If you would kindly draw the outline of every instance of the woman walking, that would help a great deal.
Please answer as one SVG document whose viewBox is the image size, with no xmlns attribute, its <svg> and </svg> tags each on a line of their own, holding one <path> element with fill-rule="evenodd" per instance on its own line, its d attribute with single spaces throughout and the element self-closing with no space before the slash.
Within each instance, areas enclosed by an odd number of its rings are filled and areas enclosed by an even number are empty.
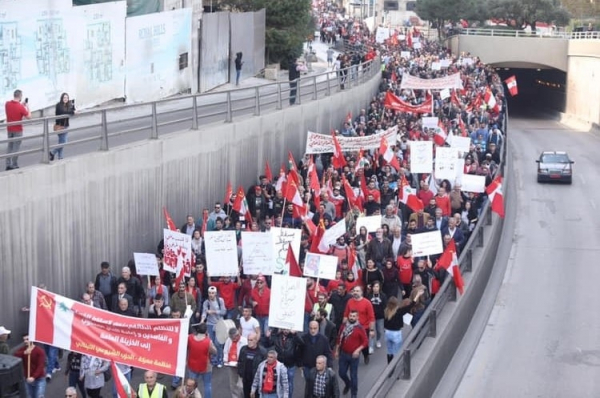
<svg viewBox="0 0 600 398">
<path fill-rule="evenodd" d="M 80 380 L 83 380 L 87 395 L 91 398 L 100 398 L 100 392 L 105 383 L 104 372 L 109 369 L 110 363 L 94 356 L 83 355 L 80 372 Z"/>
<path fill-rule="evenodd" d="M 387 363 L 389 364 L 400 349 L 402 344 L 402 328 L 404 324 L 403 316 L 408 314 L 420 297 L 423 292 L 421 290 L 417 295 L 414 300 L 406 299 L 399 302 L 397 298 L 393 296 L 388 299 L 386 307 L 384 311 L 384 323 L 385 337 L 387 352 Z"/>
<path fill-rule="evenodd" d="M 69 125 L 69 117 L 59 118 L 55 120 L 54 131 L 58 133 L 58 143 L 60 146 L 49 152 L 51 162 L 57 156 L 59 160 L 63 158 L 63 146 L 61 146 L 67 142 L 67 132 Z M 55 112 L 55 116 L 70 115 L 74 115 L 76 110 L 75 109 L 74 100 L 70 100 L 68 93 L 62 93 L 59 101 L 56 105 Z"/>
</svg>

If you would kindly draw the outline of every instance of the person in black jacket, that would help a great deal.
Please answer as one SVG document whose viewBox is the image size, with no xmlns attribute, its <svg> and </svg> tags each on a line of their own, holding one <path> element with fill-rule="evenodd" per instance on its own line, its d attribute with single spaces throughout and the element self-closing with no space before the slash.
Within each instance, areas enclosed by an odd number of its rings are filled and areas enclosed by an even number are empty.
<svg viewBox="0 0 600 398">
<path fill-rule="evenodd" d="M 304 376 L 306 379 L 311 369 L 315 367 L 316 359 L 319 355 L 324 355 L 327 359 L 328 366 L 332 367 L 332 357 L 328 339 L 323 335 L 319 333 L 319 324 L 315 321 L 311 321 L 309 324 L 309 332 L 304 334 L 302 337 L 302 351 L 301 360 Z"/>
<path fill-rule="evenodd" d="M 290 90 L 289 101 L 289 105 L 294 105 L 296 100 L 297 88 L 297 79 L 301 76 L 298 69 L 298 65 L 296 60 L 290 57 L 288 64 L 288 74 Z"/>
<path fill-rule="evenodd" d="M 308 376 L 305 380 L 305 391 L 304 398 L 339 398 L 340 396 L 339 385 L 335 371 L 332 369 L 327 367 L 327 358 L 321 355 L 316 358 L 316 367 L 311 369 Z M 318 377 L 320 378 L 324 378 L 324 383 L 317 383 L 316 381 Z M 324 389 L 322 386 L 324 384 Z"/>
<path fill-rule="evenodd" d="M 328 339 L 331 350 L 333 350 L 335 346 L 337 338 L 337 327 L 333 322 L 328 319 L 328 314 L 327 310 L 320 308 L 315 314 L 314 320 L 319 323 L 319 332 L 325 336 Z"/>
<path fill-rule="evenodd" d="M 338 331 L 343 322 L 343 314 L 345 310 L 347 302 L 353 297 L 346 291 L 346 286 L 344 282 L 340 282 L 338 285 L 337 290 L 333 291 L 329 299 L 329 303 L 332 304 L 334 317 L 333 321 L 335 324 Z"/>
<path fill-rule="evenodd" d="M 293 397 L 295 371 L 298 360 L 296 356 L 302 343 L 300 336 L 294 331 L 287 329 L 280 329 L 275 333 L 267 332 L 265 338 L 265 347 L 272 348 L 278 353 L 277 359 L 284 364 L 287 369 L 288 377 L 289 397 Z"/>
<path fill-rule="evenodd" d="M 393 358 L 399 351 L 402 345 L 402 330 L 404 323 L 404 315 L 408 314 L 424 292 L 420 291 L 413 300 L 405 299 L 400 303 L 396 297 L 390 297 L 384 311 L 384 325 L 387 354 L 387 363 L 391 362 Z"/>
<path fill-rule="evenodd" d="M 238 376 L 242 379 L 244 398 L 250 398 L 251 389 L 255 374 L 259 364 L 267 358 L 267 350 L 258 344 L 259 338 L 256 333 L 252 333 L 247 337 L 248 344 L 240 349 L 240 352 L 238 358 Z"/>
<path fill-rule="evenodd" d="M 117 293 L 117 278 L 112 274 L 110 270 L 110 266 L 108 262 L 105 261 L 101 263 L 101 272 L 96 275 L 94 286 L 95 286 L 95 290 L 101 292 L 108 307 L 108 310 L 112 310 L 112 296 Z"/>
<path fill-rule="evenodd" d="M 239 82 L 243 65 L 244 63 L 242 60 L 243 53 L 242 52 L 238 52 L 237 51 L 235 60 L 236 80 L 236 86 L 239 86 Z"/>
<path fill-rule="evenodd" d="M 132 297 L 133 301 L 133 307 L 131 308 L 136 316 L 141 316 L 141 310 L 145 305 L 146 298 L 144 290 L 139 279 L 132 277 L 132 273 L 130 268 L 126 266 L 122 268 L 122 277 L 118 279 L 118 283 L 125 283 L 126 287 L 126 292 Z"/>
<path fill-rule="evenodd" d="M 69 127 L 69 117 L 63 117 L 65 118 L 56 119 L 53 130 L 58 133 L 58 143 L 60 146 L 49 152 L 49 157 L 51 161 L 54 160 L 55 156 L 58 156 L 58 159 L 63 159 L 63 146 L 61 146 L 67 142 L 67 131 Z M 71 101 L 67 93 L 62 93 L 60 99 L 55 108 L 55 116 L 74 115 L 76 111 L 75 109 L 74 100 Z"/>
</svg>

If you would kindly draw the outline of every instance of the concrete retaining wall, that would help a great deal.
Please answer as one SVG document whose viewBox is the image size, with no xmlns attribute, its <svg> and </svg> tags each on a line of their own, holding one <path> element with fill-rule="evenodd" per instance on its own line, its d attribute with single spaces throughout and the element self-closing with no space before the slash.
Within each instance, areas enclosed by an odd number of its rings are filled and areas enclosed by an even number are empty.
<svg viewBox="0 0 600 398">
<path fill-rule="evenodd" d="M 264 170 L 265 159 L 269 161 L 275 171 L 286 161 L 288 149 L 298 156 L 303 154 L 307 130 L 328 133 L 333 126 L 337 128 L 350 109 L 355 114 L 376 92 L 380 80 L 378 75 L 364 84 L 320 100 L 255 117 L 237 119 L 236 123 L 207 126 L 198 131 L 186 131 L 104 152 L 99 152 L 71 158 L 49 166 L 36 166 L 0 176 L 0 244 L 3 296 L 5 312 L 1 322 L 17 336 L 27 327 L 27 316 L 17 310 L 28 304 L 30 286 L 42 282 L 52 291 L 74 297 L 82 294 L 86 281 L 91 280 L 99 270 L 100 261 L 110 261 L 113 272 L 126 264 L 134 251 L 155 252 L 164 224 L 161 208 L 166 205 L 178 226 L 183 224 L 187 213 L 200 216 L 203 208 L 223 199 L 227 182 L 248 188 Z"/>
<path fill-rule="evenodd" d="M 597 89 L 600 87 L 600 40 L 569 40 L 568 57 L 567 94 L 567 100 L 566 113 L 586 123 L 600 125 L 600 90 Z"/>
</svg>

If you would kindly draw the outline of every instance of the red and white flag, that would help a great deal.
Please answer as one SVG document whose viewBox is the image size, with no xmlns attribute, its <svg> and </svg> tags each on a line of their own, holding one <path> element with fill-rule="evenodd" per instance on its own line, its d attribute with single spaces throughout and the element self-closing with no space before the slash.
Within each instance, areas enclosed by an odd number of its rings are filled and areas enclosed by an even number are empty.
<svg viewBox="0 0 600 398">
<path fill-rule="evenodd" d="M 417 212 L 424 209 L 423 203 L 416 195 L 413 190 L 408 183 L 404 175 L 402 175 L 400 182 L 400 188 L 398 194 L 399 200 L 412 210 L 412 211 Z"/>
<path fill-rule="evenodd" d="M 456 287 L 461 295 L 464 293 L 464 282 L 461 274 L 460 269 L 457 258 L 455 240 L 451 239 L 446 248 L 440 257 L 438 263 L 447 270 L 449 274 L 453 276 L 454 282 Z"/>
<path fill-rule="evenodd" d="M 289 271 L 289 276 L 298 277 L 303 277 L 302 272 L 299 266 L 295 256 L 293 250 L 292 244 L 289 244 L 286 259 L 286 264 L 287 268 Z"/>
<path fill-rule="evenodd" d="M 282 166 L 280 170 L 279 178 L 278 179 L 276 185 L 276 191 L 281 192 L 283 192 L 283 188 L 285 183 L 286 183 L 287 178 L 286 177 L 285 168 Z"/>
<path fill-rule="evenodd" d="M 297 206 L 302 207 L 304 206 L 304 203 L 298 189 L 296 184 L 294 181 L 290 181 L 287 185 L 286 187 L 285 198 L 288 202 L 292 203 Z"/>
<path fill-rule="evenodd" d="M 340 169 L 344 167 L 347 163 L 342 152 L 341 146 L 338 141 L 336 136 L 335 133 L 331 135 L 333 140 L 334 146 L 334 151 L 332 161 L 332 163 L 335 169 Z"/>
<path fill-rule="evenodd" d="M 111 362 L 111 368 L 118 398 L 133 398 L 133 390 L 128 381 L 126 377 L 113 360 Z"/>
<path fill-rule="evenodd" d="M 513 75 L 505 80 L 504 81 L 506 84 L 508 89 L 511 96 L 516 96 L 518 93 L 518 89 L 517 85 L 516 76 Z"/>
<path fill-rule="evenodd" d="M 117 360 L 122 364 L 172 375 L 183 376 L 185 371 L 189 318 L 179 319 L 155 319 L 135 318 L 135 323 L 131 323 L 133 318 L 106 311 L 36 287 L 32 286 L 29 317 L 29 334 L 30 340 L 63 349 L 97 357 L 109 361 Z M 160 358 L 155 354 L 160 352 Z"/>
<path fill-rule="evenodd" d="M 434 140 L 435 144 L 439 146 L 444 146 L 448 136 L 441 121 L 438 121 L 438 126 L 436 130 L 435 129 Z"/>
<path fill-rule="evenodd" d="M 251 225 L 252 219 L 248 204 L 245 195 L 244 190 L 242 186 L 240 186 L 237 193 L 236 198 L 233 204 L 232 208 L 245 218 L 244 219 L 247 223 L 247 225 Z"/>
<path fill-rule="evenodd" d="M 312 239 L 311 244 L 309 251 L 313 253 L 322 253 L 319 248 L 322 239 L 325 232 L 325 226 L 322 218 L 312 235 Z"/>
<path fill-rule="evenodd" d="M 497 102 L 495 97 L 490 89 L 488 88 L 485 93 L 484 98 L 484 100 L 487 106 L 491 111 L 495 113 L 499 113 L 500 109 L 500 107 Z"/>
<path fill-rule="evenodd" d="M 296 170 L 298 169 L 292 153 L 290 152 L 292 151 L 288 151 L 288 166 L 289 170 Z"/>
<path fill-rule="evenodd" d="M 504 218 L 505 214 L 502 187 L 502 176 L 498 175 L 486 189 L 487 194 L 491 204 L 491 209 L 496 213 L 502 218 Z"/>
<path fill-rule="evenodd" d="M 398 160 L 394 152 L 388 142 L 386 137 L 382 135 L 380 144 L 379 153 L 387 163 L 397 171 L 401 168 Z"/>
<path fill-rule="evenodd" d="M 168 211 L 164 205 L 163 207 L 163 212 L 167 225 L 168 229 L 172 231 L 176 231 L 178 229 L 177 228 Z"/>
</svg>

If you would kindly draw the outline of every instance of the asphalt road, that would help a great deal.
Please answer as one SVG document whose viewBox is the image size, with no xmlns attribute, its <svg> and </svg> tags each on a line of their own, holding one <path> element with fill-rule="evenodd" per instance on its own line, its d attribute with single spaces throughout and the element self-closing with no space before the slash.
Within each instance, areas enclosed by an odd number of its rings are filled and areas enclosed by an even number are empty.
<svg viewBox="0 0 600 398">
<path fill-rule="evenodd" d="M 382 340 L 382 348 L 376 349 L 375 353 L 371 357 L 369 365 L 365 365 L 361 356 L 361 358 L 358 372 L 359 384 L 358 398 L 366 396 L 373 383 L 380 375 L 387 364 L 385 344 Z M 220 369 L 214 367 L 212 378 L 212 393 L 213 397 L 220 398 L 230 397 L 228 371 L 225 367 Z M 53 380 L 47 386 L 46 393 L 46 397 L 62 397 L 67 386 L 67 380 L 61 373 L 54 374 Z M 296 370 L 293 398 L 304 398 L 304 382 L 301 369 Z M 132 387 L 137 388 L 139 384 L 143 382 L 143 370 L 136 369 L 133 374 Z M 112 396 L 112 380 L 102 389 L 102 397 L 109 398 Z M 158 381 L 170 388 L 172 376 L 161 375 Z M 61 367 L 64 371 L 66 365 L 66 353 L 61 363 Z M 343 383 L 340 378 L 340 388 L 343 389 Z M 200 383 L 200 392 L 203 393 L 201 382 Z M 405 327 L 405 333 L 411 327 Z M 337 372 L 337 361 L 335 361 L 335 368 Z"/>
<path fill-rule="evenodd" d="M 600 183 L 596 162 L 592 149 L 600 147 L 600 137 L 591 133 L 574 131 L 556 122 L 541 117 L 533 118 L 529 116 L 510 118 L 510 144 L 512 148 L 517 207 L 514 235 L 504 279 L 482 337 L 454 397 L 460 398 L 481 397 L 597 397 L 600 390 L 600 313 L 595 307 L 600 297 L 598 286 L 600 268 L 597 264 L 600 253 L 600 221 L 597 216 L 600 200 L 595 190 Z M 536 183 L 536 160 L 541 150 L 567 150 L 574 162 L 573 185 L 541 184 Z"/>
</svg>

